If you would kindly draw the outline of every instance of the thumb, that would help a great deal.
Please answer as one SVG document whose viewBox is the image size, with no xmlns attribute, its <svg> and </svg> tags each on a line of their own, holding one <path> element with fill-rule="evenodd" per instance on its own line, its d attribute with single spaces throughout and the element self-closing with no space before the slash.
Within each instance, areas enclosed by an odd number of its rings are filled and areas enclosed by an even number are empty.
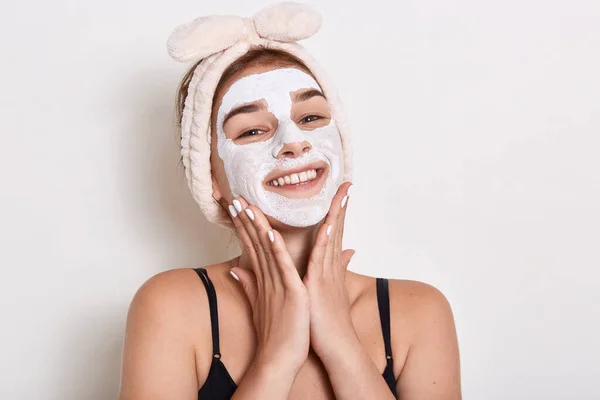
<svg viewBox="0 0 600 400">
<path fill-rule="evenodd" d="M 253 305 L 257 295 L 257 289 L 256 278 L 254 272 L 244 268 L 235 267 L 230 270 L 230 274 L 232 275 L 234 279 L 238 280 L 251 303 Z"/>
<path fill-rule="evenodd" d="M 348 265 L 349 264 L 351 259 L 354 255 L 355 254 L 355 250 L 351 249 L 347 249 L 347 250 L 342 251 L 341 258 L 341 264 L 344 269 L 347 269 Z"/>
</svg>

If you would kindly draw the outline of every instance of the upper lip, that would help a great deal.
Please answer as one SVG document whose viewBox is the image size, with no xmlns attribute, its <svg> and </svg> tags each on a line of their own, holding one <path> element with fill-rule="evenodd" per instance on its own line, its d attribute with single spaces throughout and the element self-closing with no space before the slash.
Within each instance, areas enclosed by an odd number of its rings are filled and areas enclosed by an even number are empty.
<svg viewBox="0 0 600 400">
<path fill-rule="evenodd" d="M 312 169 L 320 169 L 325 168 L 327 164 L 323 161 L 315 161 L 317 162 L 310 163 L 299 167 L 286 170 L 276 170 L 272 172 L 265 178 L 265 182 L 269 182 L 280 177 Z"/>
</svg>

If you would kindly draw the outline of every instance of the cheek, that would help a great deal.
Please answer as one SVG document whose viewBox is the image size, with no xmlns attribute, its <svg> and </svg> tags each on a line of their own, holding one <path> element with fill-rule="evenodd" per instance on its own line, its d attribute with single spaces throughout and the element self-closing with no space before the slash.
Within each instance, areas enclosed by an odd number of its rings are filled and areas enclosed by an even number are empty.
<svg viewBox="0 0 600 400">
<path fill-rule="evenodd" d="M 224 168 L 232 184 L 244 182 L 247 183 L 255 183 L 260 184 L 262 180 L 271 169 L 273 160 L 270 154 L 269 145 L 265 142 L 248 144 L 244 145 L 236 145 L 229 141 L 224 148 L 222 154 L 224 158 Z"/>
<path fill-rule="evenodd" d="M 334 123 L 330 123 L 330 125 L 316 129 L 312 131 L 305 131 L 306 135 L 310 138 L 312 144 L 316 149 L 327 153 L 334 158 L 342 157 L 343 153 L 342 149 L 341 138 L 338 130 Z"/>
<path fill-rule="evenodd" d="M 329 125 L 306 133 L 311 139 L 312 146 L 318 151 L 322 153 L 325 158 L 329 161 L 331 168 L 329 178 L 327 178 L 337 182 L 342 177 L 344 168 L 344 157 L 340 134 L 334 122 Z"/>
<path fill-rule="evenodd" d="M 211 155 L 211 175 L 215 178 L 219 190 L 221 195 L 230 201 L 232 196 L 231 194 L 229 182 L 227 175 L 225 171 L 224 164 L 220 157 L 214 151 Z"/>
</svg>

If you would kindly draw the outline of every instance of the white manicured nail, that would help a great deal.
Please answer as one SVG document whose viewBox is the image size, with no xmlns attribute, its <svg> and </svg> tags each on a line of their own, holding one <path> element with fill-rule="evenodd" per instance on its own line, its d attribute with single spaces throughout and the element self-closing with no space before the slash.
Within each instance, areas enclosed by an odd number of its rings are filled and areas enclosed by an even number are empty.
<svg viewBox="0 0 600 400">
<path fill-rule="evenodd" d="M 246 207 L 245 211 L 249 218 L 253 221 L 254 221 L 254 215 L 251 209 L 247 208 Z"/>
<path fill-rule="evenodd" d="M 349 196 L 344 196 L 341 202 L 341 208 L 345 208 L 344 207 L 346 204 L 348 197 Z"/>
<path fill-rule="evenodd" d="M 239 277 L 232 271 L 229 271 L 230 273 L 233 277 L 235 279 L 238 281 L 239 281 Z"/>
<path fill-rule="evenodd" d="M 238 212 L 241 212 L 242 210 L 242 206 L 240 202 L 236 199 L 234 199 L 233 202 L 233 204 L 235 208 Z"/>
<path fill-rule="evenodd" d="M 237 215 L 237 212 L 235 208 L 231 205 L 228 206 L 230 212 L 233 218 L 234 216 L 234 219 Z"/>
<path fill-rule="evenodd" d="M 332 225 L 329 225 L 327 228 L 326 233 L 329 237 L 330 234 L 332 229 Z"/>
<path fill-rule="evenodd" d="M 272 231 L 270 229 L 268 232 L 268 236 L 271 242 L 274 242 L 274 235 Z"/>
<path fill-rule="evenodd" d="M 350 196 L 351 192 L 353 188 L 353 183 L 352 185 L 348 187 L 347 192 L 347 196 Z"/>
</svg>

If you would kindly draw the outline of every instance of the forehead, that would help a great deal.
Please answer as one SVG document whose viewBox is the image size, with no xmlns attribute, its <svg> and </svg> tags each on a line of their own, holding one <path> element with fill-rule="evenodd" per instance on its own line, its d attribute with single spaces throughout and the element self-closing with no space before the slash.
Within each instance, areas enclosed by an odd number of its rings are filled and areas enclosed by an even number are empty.
<svg viewBox="0 0 600 400">
<path fill-rule="evenodd" d="M 320 90 L 320 87 L 313 77 L 305 72 L 297 68 L 288 67 L 275 69 L 263 72 L 257 72 L 246 75 L 233 82 L 226 90 L 225 94 L 223 95 L 219 109 L 219 114 L 226 113 L 236 106 L 262 99 L 266 101 L 268 106 L 273 106 L 273 104 L 282 102 L 291 104 L 291 100 L 290 93 L 303 89 L 314 88 Z"/>
</svg>

